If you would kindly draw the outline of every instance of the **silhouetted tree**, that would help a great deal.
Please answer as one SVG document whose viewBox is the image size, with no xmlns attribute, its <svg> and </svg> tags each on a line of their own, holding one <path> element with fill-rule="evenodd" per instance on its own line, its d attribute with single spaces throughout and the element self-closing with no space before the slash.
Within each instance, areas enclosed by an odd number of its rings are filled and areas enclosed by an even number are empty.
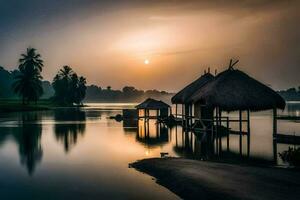
<svg viewBox="0 0 300 200">
<path fill-rule="evenodd" d="M 86 115 L 84 111 L 71 109 L 58 109 L 60 110 L 56 110 L 54 114 L 55 120 L 59 122 L 55 124 L 54 128 L 56 139 L 61 142 L 64 146 L 65 152 L 69 152 L 70 148 L 76 145 L 78 139 L 84 135 L 86 126 L 85 123 L 86 119 Z M 73 123 L 63 123 L 67 121 L 68 122 L 72 121 L 71 122 Z"/>
<path fill-rule="evenodd" d="M 80 104 L 85 97 L 86 95 L 86 88 L 87 90 L 86 83 L 86 78 L 85 78 L 81 76 L 80 78 L 79 76 L 78 86 L 78 90 L 77 88 L 78 94 L 78 99 L 80 100 Z"/>
<path fill-rule="evenodd" d="M 41 55 L 36 52 L 36 49 L 32 48 L 27 48 L 27 50 L 26 54 L 21 54 L 21 58 L 19 60 L 19 71 L 15 77 L 16 81 L 13 84 L 13 86 L 14 92 L 21 96 L 22 96 L 22 101 L 24 105 L 26 101 L 28 104 L 30 100 L 36 102 L 43 93 L 42 82 L 42 78 L 41 73 L 43 65 L 43 60 L 41 59 Z"/>
<path fill-rule="evenodd" d="M 76 104 L 81 104 L 83 99 L 85 98 L 86 92 L 86 79 L 83 77 L 78 77 L 78 75 L 68 66 L 64 66 L 58 73 L 54 78 L 52 84 L 55 91 L 54 99 L 59 103 L 62 104 L 66 105 L 75 103 Z"/>
</svg>

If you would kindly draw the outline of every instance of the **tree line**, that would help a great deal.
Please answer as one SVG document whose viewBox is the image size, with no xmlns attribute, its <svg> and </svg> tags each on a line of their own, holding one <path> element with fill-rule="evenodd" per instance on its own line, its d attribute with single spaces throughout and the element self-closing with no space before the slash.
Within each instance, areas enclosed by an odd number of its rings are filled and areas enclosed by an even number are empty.
<svg viewBox="0 0 300 200">
<path fill-rule="evenodd" d="M 44 62 L 39 54 L 36 49 L 29 47 L 31 48 L 27 48 L 26 53 L 22 54 L 19 60 L 19 64 L 18 69 L 14 77 L 15 81 L 12 85 L 14 92 L 22 98 L 22 104 L 28 104 L 32 102 L 38 103 L 37 102 L 44 92 L 42 85 L 43 78 L 41 74 L 44 66 Z M 55 93 L 52 99 L 56 102 L 60 104 L 66 105 L 77 104 L 81 104 L 86 94 L 86 80 L 83 76 L 79 76 L 68 66 L 64 66 L 56 75 L 53 80 L 52 85 Z"/>
<path fill-rule="evenodd" d="M 86 100 L 92 102 L 139 102 L 149 97 L 163 100 L 168 101 L 173 94 L 165 91 L 151 90 L 145 90 L 147 91 L 136 89 L 135 87 L 131 86 L 126 86 L 124 87 L 120 90 L 116 89 L 112 89 L 112 87 L 108 86 L 105 88 L 100 87 L 95 85 L 91 85 L 87 87 L 87 89 Z"/>
<path fill-rule="evenodd" d="M 293 87 L 285 90 L 278 91 L 278 92 L 285 100 L 290 101 L 300 101 L 300 86 L 298 86 L 298 88 Z"/>
<path fill-rule="evenodd" d="M 96 85 L 87 85 L 85 93 L 86 93 L 84 101 L 87 102 L 119 102 L 123 103 L 128 102 L 139 102 L 149 97 L 159 99 L 164 101 L 168 101 L 173 94 L 165 91 L 161 91 L 153 89 L 151 90 L 144 90 L 138 89 L 132 86 L 125 86 L 121 89 L 115 89 L 109 86 L 105 87 L 101 87 Z M 12 89 L 12 84 L 16 81 L 15 77 L 19 74 L 19 70 L 16 69 L 11 71 L 8 71 L 4 68 L 0 66 L 0 99 L 9 99 L 11 100 L 19 98 Z M 53 84 L 46 80 L 42 80 L 43 95 L 39 99 L 47 99 L 51 98 L 54 99 L 59 100 L 58 97 L 65 97 L 57 94 L 55 97 L 55 92 L 53 88 Z M 72 77 L 69 74 L 68 77 Z M 66 91 L 66 88 L 63 90 Z M 82 80 L 79 82 L 83 82 Z"/>
</svg>

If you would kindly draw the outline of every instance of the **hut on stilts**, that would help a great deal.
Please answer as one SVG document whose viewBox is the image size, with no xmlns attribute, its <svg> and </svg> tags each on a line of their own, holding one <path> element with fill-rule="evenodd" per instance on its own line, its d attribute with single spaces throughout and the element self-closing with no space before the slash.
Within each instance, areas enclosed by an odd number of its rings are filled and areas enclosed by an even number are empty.
<svg viewBox="0 0 300 200">
<path fill-rule="evenodd" d="M 161 119 L 166 118 L 171 114 L 171 110 L 170 105 L 169 105 L 162 101 L 157 100 L 150 98 L 148 98 L 143 102 L 136 106 L 136 108 L 138 111 L 143 110 L 144 112 L 144 116 L 141 117 L 144 118 L 152 118 Z M 156 111 L 156 115 L 154 116 L 150 116 L 150 112 L 151 110 Z"/>
<path fill-rule="evenodd" d="M 245 73 L 233 67 L 238 63 L 238 60 L 234 62 L 230 60 L 228 69 L 220 73 L 214 77 L 208 78 L 211 79 L 196 90 L 192 92 L 187 97 L 182 94 L 182 91 L 189 91 L 185 88 L 174 96 L 172 99 L 172 103 L 182 103 L 185 105 L 202 105 L 200 106 L 194 106 L 195 109 L 210 108 L 206 110 L 211 110 L 212 116 L 206 119 L 203 115 L 197 115 L 198 121 L 210 121 L 212 129 L 212 133 L 216 134 L 221 126 L 225 121 L 228 132 L 229 132 L 229 122 L 235 122 L 239 123 L 240 145 L 240 153 L 242 146 L 243 122 L 247 123 L 247 134 L 250 135 L 250 112 L 254 111 L 273 110 L 273 137 L 276 138 L 277 132 L 277 109 L 285 109 L 285 102 L 283 98 L 272 89 L 251 77 Z M 239 120 L 232 120 L 227 117 L 226 118 L 222 117 L 222 112 L 231 112 L 238 111 L 239 113 Z M 243 120 L 242 117 L 243 112 L 247 112 L 247 119 Z M 185 113 L 185 118 L 189 116 L 189 114 Z M 182 101 L 180 101 L 178 97 L 182 97 Z M 229 142 L 227 138 L 227 147 Z M 196 109 L 193 113 L 197 113 Z"/>
<path fill-rule="evenodd" d="M 205 71 L 204 74 L 194 81 L 185 87 L 173 96 L 171 99 L 172 104 L 175 104 L 175 118 L 180 119 L 184 125 L 185 124 L 187 126 L 191 125 L 193 116 L 195 116 L 200 117 L 201 105 L 196 103 L 193 107 L 193 103 L 189 101 L 190 97 L 208 83 L 214 80 L 214 76 L 210 73 L 210 68 L 208 68 L 208 72 Z M 181 107 L 181 114 L 178 113 L 178 107 Z M 206 112 L 202 112 L 202 114 L 208 113 Z"/>
</svg>

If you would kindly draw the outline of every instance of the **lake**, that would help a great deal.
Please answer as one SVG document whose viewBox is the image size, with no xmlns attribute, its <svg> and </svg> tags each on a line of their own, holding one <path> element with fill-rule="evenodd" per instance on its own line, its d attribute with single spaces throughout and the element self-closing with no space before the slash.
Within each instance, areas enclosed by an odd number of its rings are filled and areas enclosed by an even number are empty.
<svg viewBox="0 0 300 200">
<path fill-rule="evenodd" d="M 230 155 L 230 159 L 240 158 L 238 135 L 230 135 L 230 140 L 228 151 L 226 137 L 221 139 L 221 155 L 216 155 L 216 146 L 206 143 L 201 140 L 203 136 L 184 131 L 179 127 L 168 128 L 151 120 L 147 124 L 142 121 L 117 121 L 108 117 L 122 113 L 121 109 L 134 107 L 134 104 L 88 104 L 90 106 L 78 109 L 59 109 L 47 111 L 12 113 L 0 113 L 0 191 L 1 199 L 129 199 L 179 199 L 176 195 L 156 183 L 152 178 L 129 167 L 129 164 L 139 159 L 154 157 L 159 157 L 161 152 L 167 152 L 171 156 L 179 156 L 203 160 L 216 159 Z M 256 163 L 271 163 L 281 166 L 288 166 L 278 157 L 274 163 L 274 143 L 272 137 L 272 121 L 271 112 L 251 113 L 251 130 L 250 143 L 244 135 L 242 141 L 242 155 L 246 158 L 248 150 L 251 158 Z M 291 134 L 300 135 L 300 123 L 289 121 L 278 121 L 278 132 L 285 134 Z M 278 114 L 300 115 L 300 103 L 292 102 L 287 105 L 286 110 Z M 293 145 L 275 143 L 278 153 Z M 237 124 L 232 124 L 231 129 L 237 129 Z M 235 117 L 236 113 L 229 114 Z"/>
</svg>

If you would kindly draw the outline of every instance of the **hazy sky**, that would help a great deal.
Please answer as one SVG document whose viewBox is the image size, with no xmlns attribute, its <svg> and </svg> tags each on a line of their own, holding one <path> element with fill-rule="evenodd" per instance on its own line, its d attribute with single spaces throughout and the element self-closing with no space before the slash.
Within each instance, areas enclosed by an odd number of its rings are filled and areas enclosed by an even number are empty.
<svg viewBox="0 0 300 200">
<path fill-rule="evenodd" d="M 299 24 L 300 14 L 300 1 L 292 0 L 288 1 L 278 0 L 213 0 L 209 1 L 157 0 L 149 1 L 110 0 L 104 1 L 96 0 L 0 0 L 0 65 L 8 69 L 16 68 L 19 55 L 25 51 L 28 46 L 36 47 L 41 54 L 45 62 L 43 74 L 45 79 L 51 80 L 60 67 L 64 65 L 69 65 L 77 72 L 87 78 L 89 84 L 95 84 L 105 87 L 109 85 L 118 89 L 125 85 L 132 85 L 138 88 L 145 89 L 157 88 L 163 90 L 176 91 L 202 74 L 209 65 L 213 71 L 226 69 L 230 58 L 237 58 L 241 60 L 237 67 L 276 89 L 300 85 L 300 28 Z M 149 65 L 144 64 L 145 59 L 149 60 Z"/>
</svg>

